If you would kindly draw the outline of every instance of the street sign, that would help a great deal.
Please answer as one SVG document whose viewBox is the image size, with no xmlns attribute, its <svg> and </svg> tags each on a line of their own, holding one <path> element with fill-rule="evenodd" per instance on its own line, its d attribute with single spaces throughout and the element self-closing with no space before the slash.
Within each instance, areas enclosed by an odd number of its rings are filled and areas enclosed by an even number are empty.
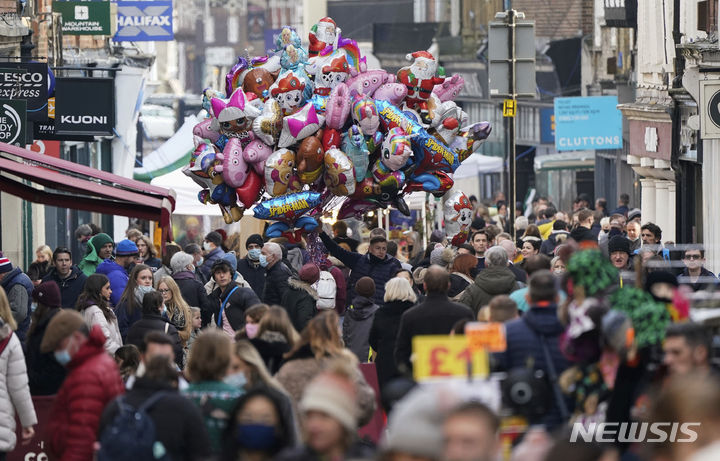
<svg viewBox="0 0 720 461">
<path fill-rule="evenodd" d="M 0 67 L 0 98 L 17 99 L 27 100 L 27 120 L 43 120 L 47 118 L 48 72 L 48 64 L 33 62 L 1 62 Z"/>
<path fill-rule="evenodd" d="M 700 82 L 700 103 L 699 107 L 701 139 L 720 139 L 720 80 L 706 80 Z"/>
<path fill-rule="evenodd" d="M 118 28 L 113 40 L 118 41 L 168 41 L 173 40 L 173 25 L 172 21 L 173 11 L 172 0 L 145 0 L 135 1 L 119 0 L 117 4 L 117 24 Z"/>
<path fill-rule="evenodd" d="M 52 6 L 53 12 L 61 13 L 62 17 L 62 32 L 66 35 L 111 35 L 111 6 L 109 1 L 53 1 Z"/>
<path fill-rule="evenodd" d="M 516 105 L 516 101 L 512 99 L 505 99 L 503 103 L 503 117 L 515 117 L 517 108 Z"/>
<path fill-rule="evenodd" d="M 554 98 L 554 106 L 556 131 L 555 142 L 556 150 L 561 151 L 612 149 L 622 149 L 622 113 L 617 109 L 618 101 L 616 96 L 599 96 L 597 97 L 576 97 Z"/>
<path fill-rule="evenodd" d="M 24 147 L 26 144 L 26 133 L 27 121 L 26 117 L 27 103 L 24 99 L 0 99 L 0 142 L 17 145 Z"/>
<path fill-rule="evenodd" d="M 437 336 L 417 336 L 413 338 L 412 345 L 414 358 L 413 363 L 413 373 L 416 381 L 425 381 L 430 379 L 457 376 L 463 377 L 468 375 L 468 367 L 471 366 L 471 375 L 476 376 L 487 376 L 489 372 L 488 357 L 485 351 L 470 351 L 466 337 L 461 335 L 451 337 L 446 335 Z"/>
<path fill-rule="evenodd" d="M 534 98 L 536 94 L 535 65 L 535 21 L 524 19 L 524 14 L 515 12 L 514 27 L 509 24 L 510 15 L 506 12 L 496 13 L 495 20 L 490 22 L 488 55 L 489 65 L 489 92 L 491 97 L 502 97 L 514 99 L 513 94 L 517 97 L 527 97 Z M 515 88 L 511 88 L 514 74 Z M 514 38 L 514 50 L 511 44 Z M 513 38 L 512 30 L 516 30 Z"/>
</svg>

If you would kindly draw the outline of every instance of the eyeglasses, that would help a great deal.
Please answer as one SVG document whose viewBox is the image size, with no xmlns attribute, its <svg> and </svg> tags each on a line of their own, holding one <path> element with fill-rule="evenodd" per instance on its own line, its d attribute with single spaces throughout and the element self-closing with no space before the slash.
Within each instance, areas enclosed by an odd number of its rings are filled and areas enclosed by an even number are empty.
<svg viewBox="0 0 720 461">
<path fill-rule="evenodd" d="M 641 236 L 644 237 L 650 237 L 650 238 L 654 237 L 654 235 L 649 233 L 642 233 Z"/>
<path fill-rule="evenodd" d="M 685 257 L 685 259 L 690 260 L 698 260 L 702 259 L 702 256 L 697 254 L 686 254 Z"/>
<path fill-rule="evenodd" d="M 168 289 L 159 289 L 158 292 L 162 294 L 168 293 L 171 291 Z"/>
</svg>

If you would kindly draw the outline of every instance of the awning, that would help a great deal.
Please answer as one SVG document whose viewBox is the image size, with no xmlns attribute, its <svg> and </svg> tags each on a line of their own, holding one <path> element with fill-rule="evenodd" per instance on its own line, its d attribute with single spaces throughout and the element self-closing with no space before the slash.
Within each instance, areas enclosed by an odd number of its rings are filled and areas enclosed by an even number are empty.
<svg viewBox="0 0 720 461">
<path fill-rule="evenodd" d="M 176 198 L 173 191 L 64 160 L 42 155 L 26 149 L 0 142 L 0 190 L 30 202 L 60 207 L 158 221 L 163 230 L 163 241 L 172 238 L 170 220 L 175 207 Z"/>
</svg>

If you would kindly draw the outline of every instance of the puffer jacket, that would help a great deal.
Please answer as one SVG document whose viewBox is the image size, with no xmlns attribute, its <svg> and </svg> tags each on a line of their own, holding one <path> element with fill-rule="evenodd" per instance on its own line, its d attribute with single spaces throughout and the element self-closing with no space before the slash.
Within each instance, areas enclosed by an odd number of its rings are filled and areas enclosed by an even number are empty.
<svg viewBox="0 0 720 461">
<path fill-rule="evenodd" d="M 118 325 L 117 318 L 113 312 L 110 320 L 108 320 L 98 305 L 92 305 L 85 308 L 82 312 L 86 324 L 90 329 L 94 325 L 99 325 L 106 338 L 105 346 L 104 346 L 108 353 L 112 354 L 123 345 L 122 337 L 121 336 Z"/>
<path fill-rule="evenodd" d="M 279 261 L 266 270 L 266 278 L 262 300 L 265 303 L 269 305 L 277 304 L 281 304 L 286 291 L 288 290 L 289 284 L 289 279 L 293 276 L 293 272 L 291 270 L 284 262 Z"/>
<path fill-rule="evenodd" d="M 47 432 L 51 437 L 49 443 L 50 449 L 57 457 L 58 461 L 86 461 L 93 458 L 93 445 L 96 440 L 100 418 L 105 406 L 117 396 L 124 392 L 124 386 L 115 362 L 106 352 L 104 348 L 105 337 L 100 327 L 96 325 L 91 330 L 87 341 L 81 346 L 67 366 L 68 374 L 55 399 L 49 419 Z"/>
<path fill-rule="evenodd" d="M 306 283 L 293 276 L 289 281 L 289 285 L 281 301 L 281 305 L 285 308 L 293 325 L 298 332 L 302 331 L 310 320 L 314 317 L 317 312 L 316 304 L 318 297 L 316 290 Z"/>
<path fill-rule="evenodd" d="M 34 289 L 34 285 L 28 276 L 18 267 L 14 267 L 3 279 L 0 285 L 5 290 L 12 312 L 12 314 L 17 324 L 17 329 L 15 332 L 22 343 L 25 343 L 25 337 L 30 325 L 31 317 L 32 292 Z"/>
<path fill-rule="evenodd" d="M 38 320 L 31 334 L 27 335 L 26 348 L 26 362 L 31 394 L 34 395 L 53 395 L 57 393 L 61 386 L 66 376 L 67 370 L 55 360 L 53 352 L 41 353 L 40 346 L 47 327 L 50 321 L 61 309 L 59 308 L 52 308 L 45 315 Z"/>
<path fill-rule="evenodd" d="M 346 311 L 343 322 L 343 338 L 346 347 L 354 353 L 361 363 L 367 363 L 369 358 L 369 337 L 375 313 L 379 308 L 378 304 L 373 303 L 372 299 L 362 296 L 356 296 L 348 310 Z"/>
<path fill-rule="evenodd" d="M 54 281 L 60 289 L 61 295 L 61 306 L 64 308 L 75 308 L 76 302 L 83 290 L 87 277 L 77 266 L 73 266 L 70 274 L 66 279 L 61 279 L 54 267 L 42 280 L 43 282 L 50 281 Z"/>
<path fill-rule="evenodd" d="M 473 284 L 469 285 L 460 297 L 459 302 L 471 308 L 476 316 L 482 306 L 489 304 L 493 297 L 500 295 L 508 295 L 520 287 L 513 272 L 507 267 L 490 267 L 481 271 L 477 276 Z"/>
<path fill-rule="evenodd" d="M 223 291 L 219 286 L 214 290 L 210 296 L 212 304 L 212 313 L 214 317 L 215 324 L 217 325 L 221 316 L 220 312 L 223 301 L 229 296 L 230 298 L 225 307 L 225 314 L 232 328 L 236 331 L 242 329 L 245 324 L 245 311 L 249 308 L 261 302 L 251 288 L 239 286 L 230 296 L 230 293 L 236 284 L 231 283 Z"/>
<path fill-rule="evenodd" d="M 0 320 L 0 344 L 7 343 L 0 356 L 0 453 L 12 451 L 16 444 L 16 427 L 15 416 L 16 410 L 22 427 L 29 427 L 38 424 L 30 393 L 25 360 L 19 339 L 12 331 L 9 326 Z"/>
</svg>

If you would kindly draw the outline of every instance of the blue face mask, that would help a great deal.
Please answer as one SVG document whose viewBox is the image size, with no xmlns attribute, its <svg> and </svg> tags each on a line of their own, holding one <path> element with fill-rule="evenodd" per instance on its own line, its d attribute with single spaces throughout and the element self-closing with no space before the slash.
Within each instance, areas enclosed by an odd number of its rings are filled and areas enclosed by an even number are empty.
<svg viewBox="0 0 720 461">
<path fill-rule="evenodd" d="M 258 261 L 260 257 L 261 253 L 261 249 L 259 249 L 255 248 L 248 251 L 248 258 L 254 261 Z"/>
<path fill-rule="evenodd" d="M 268 266 L 268 262 L 266 256 L 262 254 L 259 257 L 259 263 L 262 267 L 266 267 Z"/>
<path fill-rule="evenodd" d="M 238 425 L 236 435 L 238 444 L 245 449 L 252 451 L 269 451 L 277 445 L 277 438 L 274 426 L 258 424 L 242 424 Z"/>
<path fill-rule="evenodd" d="M 67 350 L 62 350 L 58 351 L 54 351 L 54 357 L 57 362 L 62 366 L 66 366 L 71 360 L 71 356 Z"/>
<path fill-rule="evenodd" d="M 246 377 L 243 372 L 239 372 L 234 374 L 226 376 L 223 380 L 223 382 L 236 388 L 243 389 L 247 383 Z"/>
</svg>

